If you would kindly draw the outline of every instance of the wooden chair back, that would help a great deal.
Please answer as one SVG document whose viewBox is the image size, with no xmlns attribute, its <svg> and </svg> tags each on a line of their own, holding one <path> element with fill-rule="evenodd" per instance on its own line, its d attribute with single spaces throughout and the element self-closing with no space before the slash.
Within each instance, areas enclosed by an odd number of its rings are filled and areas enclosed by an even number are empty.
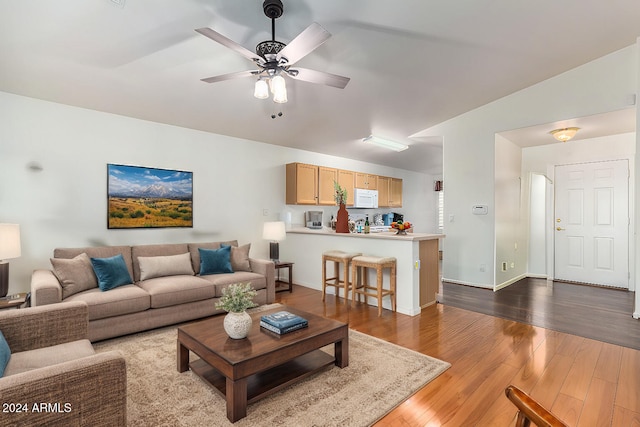
<svg viewBox="0 0 640 427">
<path fill-rule="evenodd" d="M 516 427 L 528 427 L 532 423 L 539 427 L 568 427 L 567 425 L 542 406 L 525 392 L 510 384 L 505 390 L 505 394 L 518 409 Z"/>
</svg>

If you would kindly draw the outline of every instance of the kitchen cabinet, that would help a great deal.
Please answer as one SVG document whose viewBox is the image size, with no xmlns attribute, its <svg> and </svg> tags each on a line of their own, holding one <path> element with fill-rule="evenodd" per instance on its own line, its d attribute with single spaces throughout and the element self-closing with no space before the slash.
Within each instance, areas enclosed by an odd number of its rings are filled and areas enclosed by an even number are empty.
<svg viewBox="0 0 640 427">
<path fill-rule="evenodd" d="M 403 185 L 402 179 L 382 176 L 377 176 L 378 184 L 378 207 L 402 207 L 402 183 Z"/>
<path fill-rule="evenodd" d="M 378 190 L 378 207 L 402 207 L 403 195 L 403 183 L 402 179 L 383 176 L 302 163 L 288 163 L 286 167 L 286 204 L 299 205 L 316 205 L 335 206 L 335 193 L 334 182 L 338 182 L 338 184 L 347 190 L 347 206 L 354 206 L 354 188 L 360 188 Z"/>
<path fill-rule="evenodd" d="M 318 169 L 318 205 L 336 205 L 335 200 L 335 189 L 334 184 L 337 180 L 337 170 L 333 168 L 329 168 L 320 166 Z"/>
<path fill-rule="evenodd" d="M 369 189 L 374 190 L 378 190 L 378 176 L 370 174 L 362 173 L 355 173 L 355 188 Z"/>
<path fill-rule="evenodd" d="M 337 179 L 337 169 L 301 163 L 291 163 L 286 165 L 286 204 L 319 205 L 335 205 L 334 192 L 334 183 Z"/>
<path fill-rule="evenodd" d="M 383 176 L 378 176 L 378 207 L 389 207 L 389 192 L 390 180 L 391 178 Z"/>
<path fill-rule="evenodd" d="M 343 188 L 347 190 L 347 206 L 352 206 L 354 203 L 355 174 L 356 172 L 345 170 L 337 170 L 338 178 L 337 183 Z"/>
<path fill-rule="evenodd" d="M 390 178 L 389 191 L 389 207 L 402 207 L 403 201 L 403 183 L 402 179 L 394 178 Z"/>
<path fill-rule="evenodd" d="M 318 166 L 299 163 L 286 164 L 286 204 L 304 204 L 317 205 L 318 172 Z"/>
</svg>

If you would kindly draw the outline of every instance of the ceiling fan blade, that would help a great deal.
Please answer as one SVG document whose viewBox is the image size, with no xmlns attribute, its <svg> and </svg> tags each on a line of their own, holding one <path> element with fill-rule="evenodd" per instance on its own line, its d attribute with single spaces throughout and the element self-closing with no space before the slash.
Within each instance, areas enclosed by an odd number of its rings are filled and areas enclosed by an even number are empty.
<svg viewBox="0 0 640 427">
<path fill-rule="evenodd" d="M 211 77 L 200 80 L 207 83 L 213 83 L 233 79 L 237 78 L 248 77 L 256 75 L 260 73 L 260 71 L 254 70 L 250 70 L 246 71 L 242 71 L 221 75 Z"/>
<path fill-rule="evenodd" d="M 250 60 L 257 62 L 261 61 L 261 57 L 255 53 L 249 50 L 237 43 L 232 40 L 213 30 L 207 27 L 196 29 L 195 31 L 235 51 Z"/>
<path fill-rule="evenodd" d="M 313 83 L 322 84 L 342 89 L 347 85 L 350 80 L 350 78 L 324 72 L 303 68 L 297 68 L 290 70 L 287 72 L 289 76 L 295 79 Z"/>
<path fill-rule="evenodd" d="M 330 33 L 317 23 L 314 22 L 288 44 L 278 55 L 279 59 L 283 57 L 287 59 L 287 62 L 290 66 L 310 53 L 331 37 Z"/>
</svg>

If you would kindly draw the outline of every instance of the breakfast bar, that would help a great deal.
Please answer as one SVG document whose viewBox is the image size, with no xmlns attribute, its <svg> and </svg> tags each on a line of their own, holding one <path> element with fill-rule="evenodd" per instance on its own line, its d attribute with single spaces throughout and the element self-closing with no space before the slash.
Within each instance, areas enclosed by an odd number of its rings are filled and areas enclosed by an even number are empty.
<svg viewBox="0 0 640 427">
<path fill-rule="evenodd" d="M 321 267 L 322 253 L 329 250 L 339 250 L 347 252 L 359 252 L 365 255 L 385 257 L 395 257 L 397 261 L 396 311 L 412 316 L 420 314 L 421 308 L 435 304 L 440 282 L 439 263 L 439 239 L 444 238 L 444 234 L 408 233 L 404 235 L 398 235 L 393 232 L 383 232 L 366 234 L 356 233 L 337 233 L 330 228 L 312 229 L 301 227 L 293 227 L 287 231 L 286 240 L 280 244 L 280 254 L 282 258 L 296 263 L 296 283 L 311 288 L 320 289 L 322 274 Z M 382 308 L 391 309 L 389 299 L 384 299 Z M 368 304 L 376 305 L 375 299 L 369 299 Z"/>
</svg>

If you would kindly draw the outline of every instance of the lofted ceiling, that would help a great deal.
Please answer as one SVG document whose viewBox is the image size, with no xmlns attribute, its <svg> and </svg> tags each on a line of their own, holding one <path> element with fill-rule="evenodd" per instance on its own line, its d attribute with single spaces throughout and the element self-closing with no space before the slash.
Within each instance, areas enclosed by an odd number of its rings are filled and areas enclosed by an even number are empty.
<svg viewBox="0 0 640 427">
<path fill-rule="evenodd" d="M 414 133 L 636 42 L 640 32 L 640 7 L 637 0 L 543 0 L 532 2 L 476 0 L 451 1 L 419 0 L 284 0 L 284 15 L 276 21 L 276 40 L 288 43 L 315 20 L 334 35 L 296 65 L 352 78 L 345 90 L 287 79 L 288 104 L 253 98 L 253 77 L 208 84 L 199 79 L 254 68 L 249 60 L 193 31 L 207 26 L 253 51 L 258 42 L 270 39 L 271 23 L 262 12 L 262 0 L 66 0 L 62 1 L 22 0 L 0 2 L 0 90 L 41 99 L 153 121 L 421 172 L 441 173 L 443 148 L 439 140 L 410 138 Z M 407 151 L 397 153 L 363 144 L 360 140 L 371 133 L 411 145 Z"/>
</svg>

